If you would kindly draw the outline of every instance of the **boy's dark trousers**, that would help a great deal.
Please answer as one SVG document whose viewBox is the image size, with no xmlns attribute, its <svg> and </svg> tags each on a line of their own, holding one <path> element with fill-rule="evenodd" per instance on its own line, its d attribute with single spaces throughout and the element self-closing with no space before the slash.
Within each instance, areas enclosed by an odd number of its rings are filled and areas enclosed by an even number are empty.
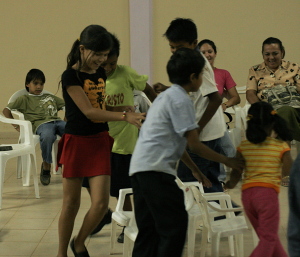
<svg viewBox="0 0 300 257">
<path fill-rule="evenodd" d="M 211 181 L 212 185 L 212 187 L 208 188 L 204 187 L 204 192 L 207 193 L 218 192 L 222 192 L 224 191 L 221 183 L 218 178 L 220 174 L 220 164 L 203 158 L 198 155 L 193 153 L 188 150 L 187 151 L 193 161 L 205 176 Z M 197 180 L 192 174 L 191 170 L 181 161 L 180 160 L 179 165 L 177 170 L 178 176 L 183 182 L 197 181 Z M 203 145 L 204 144 L 211 149 L 220 154 L 222 150 L 221 145 L 221 139 L 219 138 L 214 140 L 208 141 L 202 141 Z"/>
<path fill-rule="evenodd" d="M 187 229 L 188 217 L 185 208 L 183 191 L 177 186 L 174 176 L 166 173 L 153 171 L 135 173 L 131 178 L 134 197 L 134 206 L 136 222 L 139 230 L 134 246 L 132 257 L 181 257 L 185 241 Z"/>
</svg>

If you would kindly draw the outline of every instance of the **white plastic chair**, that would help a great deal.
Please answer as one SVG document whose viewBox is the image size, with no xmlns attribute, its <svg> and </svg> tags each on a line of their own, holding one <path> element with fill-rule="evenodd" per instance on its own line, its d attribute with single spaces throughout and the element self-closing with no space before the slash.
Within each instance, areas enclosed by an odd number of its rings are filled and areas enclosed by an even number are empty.
<svg viewBox="0 0 300 257">
<path fill-rule="evenodd" d="M 138 229 L 136 223 L 136 222 L 135 218 L 134 213 L 130 220 L 128 225 L 125 227 L 124 232 L 124 236 L 123 253 L 123 257 L 131 257 L 132 255 L 133 247 L 138 233 Z"/>
<path fill-rule="evenodd" d="M 118 224 L 122 226 L 126 226 L 125 230 L 124 231 L 124 237 L 125 235 L 125 231 L 131 219 L 134 215 L 133 211 L 124 211 L 123 209 L 125 198 L 127 194 L 132 194 L 132 188 L 127 188 L 125 189 L 120 189 L 119 194 L 117 205 L 115 210 L 112 214 L 111 232 L 110 245 L 110 254 L 115 254 L 115 243 L 117 239 L 116 229 L 117 225 Z M 125 238 L 124 241 L 125 243 Z"/>
<path fill-rule="evenodd" d="M 196 224 L 201 217 L 201 215 L 197 207 L 194 203 L 192 192 L 189 190 L 185 192 L 185 188 L 188 188 L 188 185 L 195 185 L 199 187 L 199 190 L 203 190 L 203 186 L 198 182 L 190 182 L 182 183 L 180 179 L 176 177 L 176 182 L 183 191 L 184 189 L 185 202 L 185 206 L 189 216 L 188 229 L 187 235 L 188 249 L 188 257 L 194 257 L 195 239 Z M 126 213 L 125 215 L 127 219 L 121 215 L 125 212 L 119 210 L 118 215 L 119 221 L 122 216 L 123 223 L 128 222 L 124 230 L 124 238 L 123 253 L 123 257 L 130 257 L 132 254 L 133 246 L 136 239 L 138 233 L 138 229 L 135 220 L 134 213 Z M 116 210 L 123 207 L 124 199 L 126 194 L 132 193 L 132 189 L 120 189 L 120 197 L 117 206 Z M 115 238 L 111 238 L 111 246 L 115 242 Z M 113 229 L 113 222 L 112 224 L 112 231 Z M 122 196 L 123 199 L 121 199 L 121 194 Z M 111 252 L 112 255 L 112 249 Z"/>
<path fill-rule="evenodd" d="M 149 99 L 144 92 L 138 90 L 134 90 L 133 92 L 134 98 L 134 104 L 136 112 L 141 112 L 140 110 L 141 108 L 142 112 L 147 112 L 150 107 L 152 104 L 152 103 Z"/>
<path fill-rule="evenodd" d="M 144 92 L 138 90 L 134 90 L 133 92 L 134 100 L 134 108 L 136 113 L 147 113 L 152 104 L 152 103 L 149 98 L 148 98 Z"/>
<path fill-rule="evenodd" d="M 114 254 L 115 252 L 115 243 L 117 239 L 116 230 L 117 223 L 118 224 L 126 228 L 124 230 L 124 246 L 125 244 L 125 232 L 127 228 L 127 233 L 132 229 L 127 227 L 129 225 L 131 218 L 135 216 L 134 215 L 133 211 L 123 211 L 124 202 L 125 200 L 125 196 L 128 194 L 132 194 L 132 188 L 128 188 L 126 189 L 121 189 L 119 192 L 119 196 L 116 208 L 114 212 L 112 214 L 111 237 L 110 246 L 110 254 Z M 140 112 L 140 108 L 143 111 L 147 111 L 150 107 L 152 104 L 144 92 L 136 90 L 133 91 L 134 99 L 135 112 Z M 134 236 L 134 240 L 133 243 L 135 241 L 135 237 Z M 133 238 L 132 235 L 131 238 Z"/>
<path fill-rule="evenodd" d="M 36 198 L 41 198 L 39 197 L 38 176 L 37 174 L 36 163 L 35 146 L 33 140 L 32 133 L 30 133 L 32 130 L 32 124 L 28 121 L 17 120 L 6 118 L 0 115 L 0 121 L 4 123 L 11 124 L 16 124 L 20 126 L 20 135 L 22 139 L 22 143 L 18 144 L 11 144 L 8 146 L 12 146 L 13 150 L 5 151 L 0 151 L 0 193 L 0 210 L 2 207 L 2 194 L 3 190 L 4 182 L 5 169 L 7 160 L 15 157 L 24 156 L 27 160 L 27 168 L 26 166 L 27 174 L 23 178 L 23 186 L 29 186 L 30 178 L 30 171 L 32 167 L 33 173 L 33 178 L 34 182 L 35 194 Z M 7 145 L 0 145 L 5 147 Z"/>
<path fill-rule="evenodd" d="M 226 109 L 226 112 L 230 114 L 235 116 L 234 123 L 235 124 L 234 127 L 229 129 L 228 131 L 232 142 L 235 147 L 236 147 L 241 143 L 242 133 L 242 109 L 240 106 L 236 105 Z"/>
<path fill-rule="evenodd" d="M 185 202 L 185 206 L 188 213 L 188 218 L 189 218 L 188 222 L 187 237 L 187 257 L 194 257 L 195 246 L 196 236 L 196 229 L 203 223 L 202 221 L 203 219 L 202 214 L 199 208 L 195 203 L 193 194 L 189 187 L 194 185 L 198 189 L 200 193 L 208 196 L 212 194 L 216 197 L 218 194 L 223 195 L 223 192 L 213 193 L 204 194 L 204 190 L 202 184 L 198 182 L 182 182 L 177 176 L 176 181 L 178 185 L 184 192 Z M 224 216 L 224 214 L 213 209 L 209 208 L 209 218 L 213 221 L 215 217 Z M 229 244 L 230 252 L 233 257 L 234 254 L 233 239 L 229 237 Z M 216 202 L 210 202 L 210 204 L 219 209 L 220 205 Z M 209 232 L 207 236 L 207 241 L 210 242 L 211 236 Z"/>
<path fill-rule="evenodd" d="M 232 208 L 231 200 L 229 195 L 225 194 L 221 195 L 207 194 L 202 195 L 198 189 L 194 186 L 190 186 L 191 191 L 192 190 L 194 198 L 202 214 L 204 223 L 203 225 L 201 245 L 201 250 L 200 257 L 204 257 L 207 247 L 207 238 L 209 233 L 211 234 L 212 248 L 212 256 L 217 257 L 219 256 L 219 250 L 220 238 L 224 237 L 235 236 L 236 254 L 239 257 L 244 257 L 243 238 L 243 234 L 251 228 L 247 222 L 244 216 L 235 216 L 234 212 L 239 211 L 243 211 L 243 208 Z M 226 215 L 226 219 L 218 220 L 213 222 L 209 217 L 209 208 L 222 213 Z M 221 208 L 217 208 L 210 203 L 210 201 L 214 200 L 219 200 Z"/>
<path fill-rule="evenodd" d="M 110 250 L 110 254 L 115 254 L 114 249 L 116 238 L 116 223 L 119 223 L 120 225 L 125 226 L 124 233 L 124 237 L 123 256 L 131 256 L 133 245 L 135 241 L 138 231 L 138 229 L 135 221 L 134 212 L 127 212 L 123 211 L 123 207 L 126 194 L 132 193 L 131 187 L 126 189 L 121 189 L 119 195 L 119 199 L 117 204 L 116 211 L 112 215 L 111 237 Z M 178 178 L 176 178 L 176 182 L 179 186 L 184 192 L 185 200 L 185 206 L 188 213 L 189 220 L 188 224 L 187 237 L 187 247 L 188 257 L 194 257 L 195 245 L 195 240 L 197 225 L 202 219 L 202 215 L 197 205 L 195 205 L 193 194 L 191 190 L 185 190 L 186 188 L 189 189 L 189 185 L 194 185 L 199 191 L 204 193 L 203 186 L 198 182 L 183 182 Z M 218 209 L 215 210 L 209 209 L 210 219 L 214 220 L 215 217 L 222 216 L 225 214 L 217 210 L 220 210 L 220 206 L 217 202 L 212 202 L 211 205 Z M 229 242 L 229 246 L 232 254 L 234 250 L 231 242 Z M 217 193 L 204 194 L 207 195 L 213 194 L 216 198 L 216 195 L 225 194 L 221 192 Z M 207 238 L 209 242 L 210 235 L 208 233 Z"/>
<path fill-rule="evenodd" d="M 119 199 L 117 204 L 116 211 L 112 213 L 111 240 L 111 247 L 110 254 L 114 254 L 114 246 L 116 239 L 116 231 L 115 233 L 116 221 L 123 226 L 126 226 L 124 230 L 124 237 L 123 256 L 131 256 L 134 242 L 137 236 L 138 230 L 133 212 L 124 212 L 123 207 L 126 194 L 132 193 L 132 188 L 126 189 L 120 189 Z M 195 240 L 196 224 L 199 220 L 201 218 L 201 214 L 194 203 L 193 196 L 191 191 L 186 191 L 183 189 L 188 188 L 188 185 L 196 185 L 203 193 L 203 186 L 198 182 L 188 182 L 184 183 L 178 178 L 176 178 L 176 182 L 181 189 L 185 191 L 185 206 L 189 216 L 188 230 L 187 234 L 188 250 L 188 256 L 192 257 L 194 256 Z"/>
<path fill-rule="evenodd" d="M 53 143 L 52 150 L 52 161 L 53 159 L 52 168 L 53 174 L 61 174 L 61 168 L 59 167 L 58 171 L 56 171 L 57 161 L 58 141 L 59 143 L 60 138 L 61 137 L 57 135 L 57 140 Z M 17 98 L 23 95 L 27 95 L 29 93 L 28 92 L 25 88 L 15 92 L 10 98 L 8 101 L 8 103 L 14 102 Z M 22 177 L 22 170 L 24 173 L 24 168 L 21 166 L 26 166 L 26 163 L 19 158 L 18 157 L 17 170 L 17 177 L 20 178 Z M 25 120 L 24 117 L 23 113 L 20 112 L 15 110 L 12 110 L 12 114 L 16 115 L 21 120 Z M 36 146 L 39 142 L 39 135 L 33 134 L 32 130 L 31 133 L 33 135 L 34 145 Z M 43 90 L 43 93 L 49 94 L 53 94 L 47 90 Z M 20 139 L 19 137 L 19 143 L 23 141 L 20 141 L 21 137 Z"/>
</svg>

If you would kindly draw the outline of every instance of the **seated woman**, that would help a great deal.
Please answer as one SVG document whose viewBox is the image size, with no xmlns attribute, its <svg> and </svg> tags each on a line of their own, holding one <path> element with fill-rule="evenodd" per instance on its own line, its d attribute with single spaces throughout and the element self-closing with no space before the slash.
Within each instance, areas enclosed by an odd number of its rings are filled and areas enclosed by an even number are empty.
<svg viewBox="0 0 300 257">
<path fill-rule="evenodd" d="M 277 85 L 289 86 L 294 85 L 298 93 L 300 92 L 300 68 L 298 64 L 283 60 L 285 54 L 285 50 L 280 39 L 269 37 L 262 43 L 262 54 L 264 62 L 258 65 L 256 65 L 250 68 L 247 83 L 246 95 L 247 101 L 251 104 L 260 101 L 267 101 L 266 97 L 263 93 L 269 88 L 273 88 Z M 287 121 L 289 127 L 292 133 L 293 139 L 300 141 L 300 101 L 298 109 L 296 105 L 292 107 L 288 105 L 280 107 L 277 111 L 280 116 Z M 273 106 L 275 110 L 277 108 Z"/>
<path fill-rule="evenodd" d="M 214 72 L 216 82 L 219 93 L 222 97 L 226 97 L 227 101 L 223 102 L 222 107 L 224 112 L 230 107 L 236 105 L 240 103 L 240 98 L 238 93 L 236 89 L 236 84 L 232 78 L 230 73 L 226 70 L 217 68 L 214 66 L 214 62 L 217 55 L 217 50 L 216 46 L 214 42 L 208 39 L 203 39 L 205 40 L 200 41 L 198 45 L 199 49 L 209 62 Z M 231 141 L 228 131 L 226 130 L 224 135 L 221 139 L 221 144 L 222 150 L 224 155 L 228 157 L 234 157 L 236 153 L 235 147 Z M 226 178 L 225 170 L 223 165 L 221 163 L 220 168 L 220 173 L 219 180 L 223 182 Z"/>
</svg>

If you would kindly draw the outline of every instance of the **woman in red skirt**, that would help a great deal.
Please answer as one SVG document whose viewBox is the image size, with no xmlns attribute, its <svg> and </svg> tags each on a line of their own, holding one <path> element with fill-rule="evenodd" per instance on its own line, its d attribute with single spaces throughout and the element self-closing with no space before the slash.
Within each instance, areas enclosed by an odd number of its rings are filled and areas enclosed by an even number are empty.
<svg viewBox="0 0 300 257">
<path fill-rule="evenodd" d="M 67 250 L 73 230 L 75 218 L 78 212 L 80 205 L 82 177 L 88 177 L 90 186 L 91 206 L 86 215 L 77 236 L 72 239 L 70 246 L 75 256 L 80 257 L 88 257 L 89 255 L 84 243 L 86 239 L 101 220 L 108 209 L 110 181 L 110 152 L 114 140 L 109 136 L 107 121 L 119 121 L 128 122 L 140 128 L 141 122 L 144 118 L 144 114 L 120 112 L 110 112 L 105 110 L 105 84 L 106 76 L 104 70 L 100 67 L 101 63 L 105 61 L 112 46 L 112 40 L 110 35 L 104 27 L 97 25 L 90 25 L 82 31 L 80 38 L 75 41 L 68 57 L 67 68 L 62 75 L 62 84 L 63 96 L 65 101 L 67 122 L 64 134 L 59 144 L 59 162 L 63 167 L 63 203 L 62 210 L 59 221 L 59 242 L 58 257 L 67 257 Z"/>
</svg>

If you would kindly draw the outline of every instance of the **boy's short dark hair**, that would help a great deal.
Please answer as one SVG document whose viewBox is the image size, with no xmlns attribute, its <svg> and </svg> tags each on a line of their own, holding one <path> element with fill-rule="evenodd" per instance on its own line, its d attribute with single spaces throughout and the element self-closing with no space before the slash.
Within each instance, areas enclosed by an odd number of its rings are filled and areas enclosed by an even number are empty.
<svg viewBox="0 0 300 257">
<path fill-rule="evenodd" d="M 168 40 L 174 42 L 178 42 L 182 41 L 190 43 L 190 44 L 197 40 L 197 28 L 193 20 L 185 18 L 177 18 L 171 22 L 169 26 L 164 35 Z"/>
<path fill-rule="evenodd" d="M 115 56 L 119 57 L 120 49 L 120 42 L 118 38 L 117 39 L 116 35 L 110 33 L 113 43 L 113 45 L 108 55 L 108 57 Z"/>
<path fill-rule="evenodd" d="M 29 91 L 28 87 L 26 87 L 29 83 L 33 81 L 38 80 L 42 81 L 43 85 L 45 82 L 45 76 L 43 72 L 41 70 L 37 69 L 32 69 L 27 73 L 26 77 L 25 82 L 25 87 L 27 91 Z"/>
<path fill-rule="evenodd" d="M 190 75 L 194 73 L 198 77 L 204 67 L 205 63 L 205 61 L 201 54 L 198 51 L 186 48 L 180 48 L 172 55 L 167 65 L 167 72 L 169 77 L 169 81 L 172 83 L 180 85 L 184 85 L 189 83 L 190 81 Z"/>
</svg>

